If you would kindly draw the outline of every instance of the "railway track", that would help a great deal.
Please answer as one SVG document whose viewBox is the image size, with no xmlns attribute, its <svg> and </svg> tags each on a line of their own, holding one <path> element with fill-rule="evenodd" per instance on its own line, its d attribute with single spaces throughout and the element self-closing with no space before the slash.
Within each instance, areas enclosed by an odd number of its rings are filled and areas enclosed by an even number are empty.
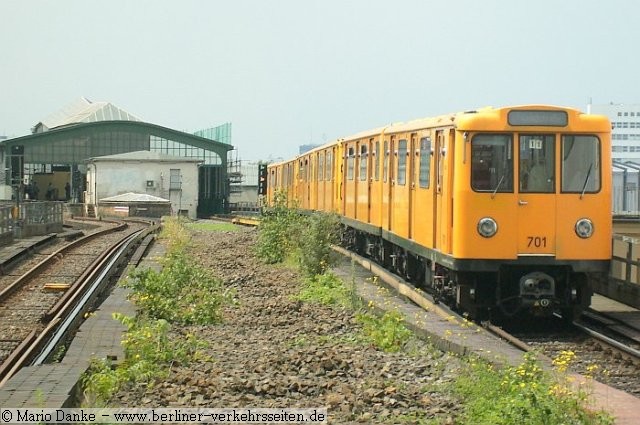
<svg viewBox="0 0 640 425">
<path fill-rule="evenodd" d="M 40 363 L 55 357 L 64 347 L 64 339 L 72 333 L 80 321 L 81 317 L 109 280 L 111 272 L 122 264 L 122 260 L 128 252 L 132 241 L 141 239 L 143 231 L 149 232 L 149 222 L 131 222 L 127 224 L 122 223 L 99 231 L 56 249 L 10 284 L 4 286 L 0 293 L 0 383 L 4 382 L 20 368 L 35 358 Z"/>
<path fill-rule="evenodd" d="M 491 325 L 485 326 L 492 332 L 524 351 L 534 350 L 544 357 L 565 363 L 569 371 L 591 377 L 597 381 L 636 396 L 640 396 L 640 352 L 633 346 L 639 344 L 623 334 L 630 335 L 635 331 L 620 321 L 614 322 L 597 312 L 589 311 L 579 320 L 568 326 L 559 319 L 554 321 L 553 319 L 526 326 L 519 325 L 517 329 L 506 331 Z M 621 331 L 617 333 L 611 330 L 612 326 Z"/>
<path fill-rule="evenodd" d="M 602 330 L 583 323 L 578 323 L 572 327 L 567 328 L 566 323 L 557 317 L 546 320 L 537 320 L 529 323 L 529 330 L 504 330 L 487 323 L 482 324 L 488 331 L 524 352 L 534 350 L 538 352 L 541 360 L 551 364 L 555 358 L 570 359 L 570 364 L 568 370 L 585 376 L 589 376 L 598 381 L 636 396 L 640 395 L 640 359 L 634 355 L 632 347 L 629 353 L 619 347 L 628 345 L 620 338 L 604 337 Z M 435 311 L 440 317 L 464 322 L 465 318 L 439 304 L 434 304 L 430 296 L 416 289 L 398 276 L 389 272 L 378 265 L 360 257 L 359 261 L 361 265 L 379 277 L 399 294 L 408 298 L 414 303 L 425 309 Z M 617 320 L 614 325 L 612 317 L 604 320 L 608 326 L 623 334 L 634 335 L 640 340 L 640 330 L 627 327 Z M 336 248 L 338 252 L 353 258 L 358 256 L 342 248 Z M 589 317 L 594 317 L 596 313 L 591 313 Z"/>
<path fill-rule="evenodd" d="M 72 220 L 75 226 L 79 226 L 81 228 L 72 232 L 65 238 L 53 237 L 37 247 L 31 247 L 25 251 L 22 255 L 17 255 L 18 259 L 3 266 L 0 275 L 0 292 L 10 285 L 19 277 L 26 273 L 53 253 L 68 245 L 72 244 L 74 240 L 84 236 L 88 236 L 106 231 L 117 226 L 122 223 L 113 221 L 81 220 Z"/>
</svg>

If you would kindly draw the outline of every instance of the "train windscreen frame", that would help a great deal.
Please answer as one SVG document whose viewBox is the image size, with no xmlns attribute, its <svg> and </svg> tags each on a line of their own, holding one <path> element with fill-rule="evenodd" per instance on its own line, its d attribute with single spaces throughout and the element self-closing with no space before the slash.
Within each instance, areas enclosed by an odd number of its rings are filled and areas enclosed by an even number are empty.
<svg viewBox="0 0 640 425">
<path fill-rule="evenodd" d="M 474 191 L 482 192 L 513 193 L 513 134 L 498 134 L 480 133 L 473 136 L 471 143 L 471 186 Z"/>
<path fill-rule="evenodd" d="M 565 135 L 561 135 L 562 163 L 562 172 L 561 192 L 566 193 L 596 193 L 600 191 L 602 186 L 601 171 L 601 146 L 599 138 L 594 135 Z"/>
</svg>

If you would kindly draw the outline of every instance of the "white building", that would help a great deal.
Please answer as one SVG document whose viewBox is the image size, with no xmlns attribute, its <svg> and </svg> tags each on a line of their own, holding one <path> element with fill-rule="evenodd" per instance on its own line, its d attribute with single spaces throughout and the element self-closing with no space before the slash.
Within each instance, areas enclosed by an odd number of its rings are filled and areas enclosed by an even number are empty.
<svg viewBox="0 0 640 425">
<path fill-rule="evenodd" d="M 171 209 L 173 214 L 180 214 L 195 219 L 198 205 L 198 165 L 204 161 L 195 158 L 171 156 L 149 151 L 138 151 L 128 153 L 90 158 L 87 162 L 87 180 L 85 202 L 97 208 L 98 200 L 130 192 L 148 194 L 171 201 Z"/>
<path fill-rule="evenodd" d="M 640 104 L 617 104 L 612 103 L 601 105 L 589 105 L 590 113 L 608 116 L 612 123 L 612 158 L 615 160 L 640 162 Z"/>
</svg>

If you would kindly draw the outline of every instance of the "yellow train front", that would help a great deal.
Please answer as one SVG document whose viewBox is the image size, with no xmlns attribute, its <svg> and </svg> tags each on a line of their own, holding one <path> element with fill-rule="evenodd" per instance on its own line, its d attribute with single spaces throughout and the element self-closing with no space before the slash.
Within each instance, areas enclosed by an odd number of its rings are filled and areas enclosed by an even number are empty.
<svg viewBox="0 0 640 425">
<path fill-rule="evenodd" d="M 541 105 L 528 105 L 495 109 L 490 108 L 390 125 L 335 141 L 296 158 L 270 167 L 269 198 L 278 190 L 282 191 L 301 208 L 337 212 L 345 225 L 345 244 L 381 263 L 431 292 L 440 299 L 475 317 L 497 312 L 506 317 L 525 314 L 548 315 L 559 311 L 568 319 L 590 304 L 592 280 L 606 277 L 611 256 L 611 192 L 610 123 L 606 117 L 586 114 L 573 109 Z"/>
</svg>

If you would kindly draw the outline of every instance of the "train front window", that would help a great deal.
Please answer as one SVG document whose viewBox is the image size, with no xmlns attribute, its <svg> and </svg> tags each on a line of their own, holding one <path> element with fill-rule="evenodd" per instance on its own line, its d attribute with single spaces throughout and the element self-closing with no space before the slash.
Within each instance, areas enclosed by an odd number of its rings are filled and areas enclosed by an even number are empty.
<svg viewBox="0 0 640 425">
<path fill-rule="evenodd" d="M 524 193 L 555 193 L 555 135 L 521 135 L 519 139 L 519 192 Z"/>
<path fill-rule="evenodd" d="M 564 135 L 562 138 L 562 182 L 561 184 L 562 192 L 573 193 L 594 193 L 599 191 L 601 186 L 600 153 L 600 144 L 597 136 L 587 135 Z"/>
<path fill-rule="evenodd" d="M 513 167 L 512 136 L 503 134 L 477 134 L 472 138 L 471 147 L 472 164 L 471 165 L 471 185 L 473 190 L 478 191 L 501 192 L 513 192 Z"/>
</svg>

